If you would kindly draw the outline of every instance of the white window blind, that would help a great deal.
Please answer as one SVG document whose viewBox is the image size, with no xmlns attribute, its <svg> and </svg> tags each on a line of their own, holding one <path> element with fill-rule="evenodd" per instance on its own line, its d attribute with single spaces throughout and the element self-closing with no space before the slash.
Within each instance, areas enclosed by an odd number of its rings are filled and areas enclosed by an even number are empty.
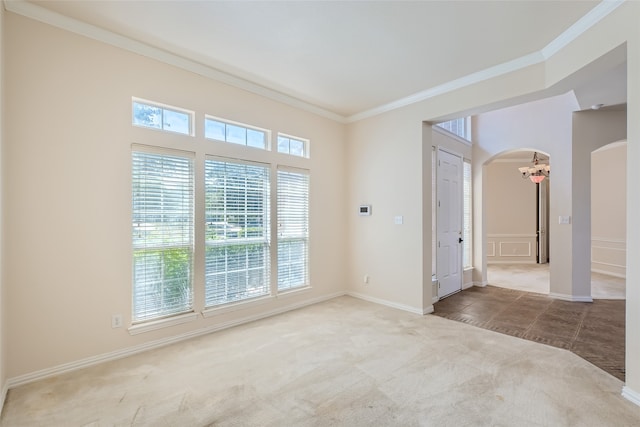
<svg viewBox="0 0 640 427">
<path fill-rule="evenodd" d="M 205 273 L 206 279 L 205 304 L 208 307 L 270 294 L 269 270 L 270 261 L 269 252 L 269 166 L 206 159 L 205 163 L 205 217 L 206 223 L 205 246 Z"/>
<path fill-rule="evenodd" d="M 178 155 L 132 151 L 132 202 L 133 278 L 133 321 L 137 322 L 191 311 L 193 307 L 192 271 L 193 263 L 194 201 L 193 162 L 191 158 Z"/>
<path fill-rule="evenodd" d="M 472 186 L 471 163 L 465 159 L 463 165 L 463 268 L 472 268 Z"/>
<path fill-rule="evenodd" d="M 295 172 L 287 170 L 278 170 L 277 177 L 277 205 L 278 227 L 278 291 L 308 285 L 308 253 L 309 237 L 308 233 L 309 213 L 309 174 L 302 172 Z"/>
</svg>

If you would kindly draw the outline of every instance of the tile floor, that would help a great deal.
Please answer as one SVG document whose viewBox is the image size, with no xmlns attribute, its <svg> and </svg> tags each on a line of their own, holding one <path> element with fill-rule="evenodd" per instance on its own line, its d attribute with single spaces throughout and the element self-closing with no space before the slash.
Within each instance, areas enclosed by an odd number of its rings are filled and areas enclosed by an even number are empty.
<svg viewBox="0 0 640 427">
<path fill-rule="evenodd" d="M 592 303 L 569 302 L 555 299 L 545 295 L 491 286 L 485 287 L 473 287 L 446 298 L 434 305 L 435 315 L 501 333 L 569 350 L 624 382 L 625 376 L 625 300 L 596 300 Z"/>
</svg>

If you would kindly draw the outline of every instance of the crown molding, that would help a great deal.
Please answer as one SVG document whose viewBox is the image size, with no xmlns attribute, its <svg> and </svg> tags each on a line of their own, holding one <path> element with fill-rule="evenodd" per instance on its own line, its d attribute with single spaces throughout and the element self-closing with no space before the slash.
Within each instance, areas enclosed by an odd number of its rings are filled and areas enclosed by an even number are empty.
<svg viewBox="0 0 640 427">
<path fill-rule="evenodd" d="M 4 0 L 4 5 L 6 10 L 95 40 L 154 59 L 203 76 L 293 107 L 342 123 L 346 122 L 345 117 L 312 104 L 219 70 L 212 67 L 183 57 L 112 32 L 57 13 L 23 0 Z"/>
<path fill-rule="evenodd" d="M 267 98 L 341 123 L 352 123 L 416 103 L 534 65 L 546 61 L 625 2 L 627 0 L 604 0 L 556 38 L 539 51 L 515 59 L 462 77 L 411 95 L 347 117 L 333 112 L 291 96 L 227 73 L 209 66 L 148 45 L 86 23 L 64 16 L 23 0 L 3 0 L 5 10 L 102 42 L 160 61 Z"/>
</svg>

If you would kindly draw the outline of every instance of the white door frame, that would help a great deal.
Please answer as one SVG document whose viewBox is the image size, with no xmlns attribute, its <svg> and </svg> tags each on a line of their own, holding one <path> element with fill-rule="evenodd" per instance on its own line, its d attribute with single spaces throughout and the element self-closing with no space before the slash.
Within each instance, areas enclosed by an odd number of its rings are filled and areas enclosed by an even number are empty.
<svg viewBox="0 0 640 427">
<path fill-rule="evenodd" d="M 436 193 L 437 193 L 436 216 L 437 243 L 436 252 L 438 291 L 438 298 L 442 298 L 462 290 L 463 276 L 462 255 L 463 207 L 463 160 L 462 155 L 438 146 L 437 154 Z"/>
</svg>

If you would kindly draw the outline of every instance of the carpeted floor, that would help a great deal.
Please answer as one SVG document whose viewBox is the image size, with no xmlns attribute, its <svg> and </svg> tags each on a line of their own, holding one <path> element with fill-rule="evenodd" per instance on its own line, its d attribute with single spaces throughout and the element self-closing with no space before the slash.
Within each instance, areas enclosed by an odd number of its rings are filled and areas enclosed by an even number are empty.
<svg viewBox="0 0 640 427">
<path fill-rule="evenodd" d="M 473 287 L 446 298 L 434 305 L 436 315 L 513 336 L 569 350 L 623 381 L 625 377 L 625 300 L 595 300 L 591 303 L 568 302 L 551 298 L 545 295 L 491 286 L 486 287 Z"/>
<path fill-rule="evenodd" d="M 430 315 L 422 316 L 348 297 L 340 297 L 326 302 L 115 361 L 28 384 L 9 390 L 0 426 L 318 426 L 405 426 L 640 426 L 640 408 L 621 396 L 622 382 L 570 352 Z"/>
</svg>

